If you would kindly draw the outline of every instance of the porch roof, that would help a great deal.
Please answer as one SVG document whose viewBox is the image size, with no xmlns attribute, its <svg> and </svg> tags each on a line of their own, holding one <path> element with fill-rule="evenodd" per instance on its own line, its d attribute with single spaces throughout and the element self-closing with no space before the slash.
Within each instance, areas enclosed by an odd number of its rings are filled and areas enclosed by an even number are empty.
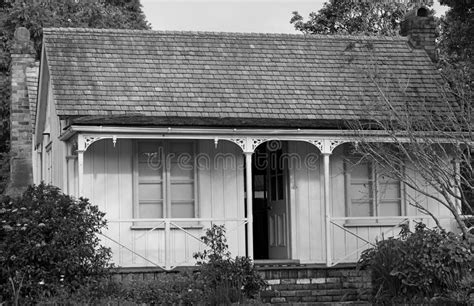
<svg viewBox="0 0 474 306">
<path fill-rule="evenodd" d="M 238 33 L 138 31 L 134 30 L 60 29 L 44 29 L 44 44 L 58 116 L 65 118 L 75 118 L 76 123 L 161 125 L 166 124 L 195 125 L 234 125 L 318 127 L 337 121 L 368 119 L 386 114 L 387 109 L 375 106 L 383 99 L 381 92 L 399 109 L 418 109 L 424 112 L 428 101 L 430 111 L 441 111 L 443 107 L 440 77 L 425 51 L 411 48 L 405 38 L 395 37 L 338 36 Z"/>
</svg>

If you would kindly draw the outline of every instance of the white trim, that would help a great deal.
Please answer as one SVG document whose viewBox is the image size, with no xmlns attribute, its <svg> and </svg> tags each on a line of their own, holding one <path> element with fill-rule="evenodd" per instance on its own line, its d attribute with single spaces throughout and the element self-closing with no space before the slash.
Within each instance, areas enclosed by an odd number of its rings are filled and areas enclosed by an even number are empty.
<svg viewBox="0 0 474 306">
<path fill-rule="evenodd" d="M 246 191 L 246 197 L 247 217 L 246 215 L 247 223 L 247 257 L 254 259 L 253 235 L 253 202 L 252 179 L 252 152 L 245 152 L 245 157 Z"/>
<path fill-rule="evenodd" d="M 47 184 L 52 184 L 53 182 L 53 163 L 52 146 L 52 142 L 49 142 L 47 146 L 45 147 L 46 159 L 46 178 L 42 178 L 46 181 Z"/>
<path fill-rule="evenodd" d="M 140 137 L 147 138 L 158 138 L 177 137 L 199 139 L 211 139 L 215 141 L 242 138 L 237 136 L 243 136 L 250 137 L 255 139 L 262 138 L 266 140 L 284 140 L 309 141 L 313 143 L 316 140 L 328 140 L 332 141 L 332 149 L 339 144 L 340 141 L 349 142 L 357 141 L 363 136 L 365 141 L 380 142 L 393 142 L 393 138 L 384 131 L 362 131 L 331 129 L 326 130 L 310 129 L 275 129 L 271 128 L 265 129 L 231 128 L 193 128 L 159 127 L 127 127 L 90 125 L 92 126 L 71 125 L 60 135 L 60 140 L 66 140 L 78 133 L 83 133 L 98 136 L 104 136 L 104 138 L 136 138 Z M 409 138 L 404 139 L 401 134 L 397 141 L 411 142 Z M 451 143 L 449 138 L 440 137 L 438 141 L 446 141 L 446 143 Z M 429 132 L 419 132 L 420 138 L 425 134 L 431 135 Z M 453 133 L 453 136 L 458 135 Z M 313 139 L 317 137 L 320 139 Z"/>
<path fill-rule="evenodd" d="M 34 138 L 32 141 L 34 145 L 36 145 L 42 142 L 42 137 L 38 136 L 42 134 L 42 132 L 43 131 L 39 132 L 40 104 L 41 98 L 42 96 L 43 86 L 41 86 L 43 81 L 43 74 L 44 66 L 48 63 L 45 50 L 45 44 L 42 45 L 41 59 L 40 63 L 38 80 L 37 89 L 37 97 L 36 102 L 35 117 Z M 47 85 L 47 89 L 49 89 L 48 87 Z"/>
<path fill-rule="evenodd" d="M 289 202 L 288 209 L 289 217 L 289 224 L 288 229 L 290 233 L 289 238 L 290 236 L 290 258 L 298 258 L 299 254 L 297 248 L 296 239 L 296 233 L 297 229 L 296 224 L 296 213 L 293 210 L 297 210 L 296 209 L 296 192 L 295 171 L 290 171 L 290 169 L 296 169 L 291 165 L 289 164 L 287 169 L 288 175 L 288 181 L 287 185 L 288 195 L 287 201 Z M 288 153 L 290 150 L 295 150 L 295 148 L 289 148 L 293 145 L 290 141 L 287 145 Z M 292 160 L 288 160 L 288 163 L 292 163 Z M 292 211 L 291 207 L 294 207 Z"/>
<path fill-rule="evenodd" d="M 61 161 L 63 165 L 62 171 L 63 181 L 62 179 L 63 185 L 63 191 L 64 189 L 67 194 L 70 194 L 69 186 L 68 167 L 68 160 L 67 158 L 69 150 L 69 144 L 65 142 L 63 142 L 58 145 L 62 146 L 63 150 L 63 154 L 61 157 Z"/>
<path fill-rule="evenodd" d="M 75 133 L 79 132 L 88 133 L 105 133 L 128 134 L 170 134 L 215 135 L 224 135 L 235 138 L 236 135 L 271 135 L 275 136 L 290 135 L 299 135 L 303 136 L 308 135 L 314 135 L 335 136 L 346 135 L 357 136 L 354 131 L 348 130 L 347 131 L 338 129 L 332 130 L 304 129 L 268 129 L 226 128 L 186 128 L 164 127 L 130 127 L 108 126 L 98 126 L 94 125 L 90 126 L 76 125 L 70 125 L 65 131 L 61 137 L 66 139 L 70 137 Z M 382 135 L 384 134 L 374 130 L 373 135 Z"/>
<path fill-rule="evenodd" d="M 326 253 L 326 264 L 329 268 L 332 264 L 332 243 L 330 227 L 331 216 L 330 215 L 330 201 L 331 203 L 330 194 L 330 153 L 323 153 L 324 175 L 324 203 L 325 219 Z"/>
</svg>

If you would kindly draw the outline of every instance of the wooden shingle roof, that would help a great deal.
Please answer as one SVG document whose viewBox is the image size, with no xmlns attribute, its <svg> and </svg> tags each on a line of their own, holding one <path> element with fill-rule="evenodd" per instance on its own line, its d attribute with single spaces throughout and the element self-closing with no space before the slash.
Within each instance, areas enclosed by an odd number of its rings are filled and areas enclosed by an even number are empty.
<svg viewBox="0 0 474 306">
<path fill-rule="evenodd" d="M 276 121 L 280 125 L 299 125 L 314 125 L 325 120 L 369 119 L 378 113 L 367 108 L 386 97 L 397 107 L 429 101 L 434 108 L 442 106 L 440 88 L 441 80 L 433 64 L 425 51 L 411 48 L 406 39 L 401 37 L 332 36 L 310 35 L 195 32 L 170 32 L 123 30 L 71 29 L 44 28 L 44 43 L 58 115 L 62 117 L 103 118 L 135 117 L 144 122 L 165 122 L 177 118 L 193 124 L 206 119 L 214 125 L 221 123 L 249 124 Z"/>
</svg>

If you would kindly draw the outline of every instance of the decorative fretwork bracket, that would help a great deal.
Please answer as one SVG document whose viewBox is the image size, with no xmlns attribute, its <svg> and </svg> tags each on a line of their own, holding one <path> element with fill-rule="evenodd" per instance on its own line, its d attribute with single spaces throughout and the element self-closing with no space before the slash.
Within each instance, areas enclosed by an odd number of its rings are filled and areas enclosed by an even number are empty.
<svg viewBox="0 0 474 306">
<path fill-rule="evenodd" d="M 90 136 L 85 136 L 84 139 L 84 151 L 86 151 L 89 146 L 93 144 L 93 143 L 97 141 L 105 138 L 106 137 Z"/>
<path fill-rule="evenodd" d="M 254 153 L 255 149 L 261 144 L 272 140 L 278 140 L 278 138 L 274 138 L 248 137 L 240 137 L 238 138 L 223 138 L 236 144 L 240 147 L 244 153 Z M 299 141 L 303 140 L 312 144 L 318 148 L 322 154 L 331 154 L 335 148 L 341 144 L 348 142 L 348 140 L 338 139 L 321 139 L 283 139 L 290 141 Z M 214 138 L 215 143 L 220 139 Z"/>
<path fill-rule="evenodd" d="M 338 146 L 349 141 L 344 140 L 324 139 L 307 139 L 306 141 L 312 144 L 318 148 L 322 154 L 332 154 L 333 150 Z"/>
<path fill-rule="evenodd" d="M 114 146 L 115 148 L 117 140 L 117 136 L 115 135 L 100 136 L 90 135 L 78 135 L 77 146 L 77 150 L 80 151 L 85 152 L 88 148 L 91 145 L 95 142 L 96 142 L 103 139 L 111 139 Z"/>
<path fill-rule="evenodd" d="M 253 153 L 258 146 L 264 142 L 269 140 L 270 139 L 260 138 L 245 137 L 243 138 L 234 138 L 226 139 L 235 143 L 242 148 L 243 152 L 246 153 Z"/>
</svg>

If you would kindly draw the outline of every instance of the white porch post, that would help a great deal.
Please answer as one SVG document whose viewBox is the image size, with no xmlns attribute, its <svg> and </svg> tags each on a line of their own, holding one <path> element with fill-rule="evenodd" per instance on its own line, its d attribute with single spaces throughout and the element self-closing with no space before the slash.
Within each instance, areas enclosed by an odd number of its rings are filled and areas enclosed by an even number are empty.
<svg viewBox="0 0 474 306">
<path fill-rule="evenodd" d="M 253 204 L 252 193 L 253 195 L 252 188 L 252 156 L 253 152 L 244 152 L 245 156 L 246 181 L 246 197 L 247 223 L 247 256 L 253 259 L 254 252 L 253 249 Z"/>
<path fill-rule="evenodd" d="M 167 270 L 171 270 L 171 258 L 170 249 L 171 245 L 170 232 L 171 227 L 170 225 L 170 221 L 166 219 L 165 224 L 165 269 Z"/>
<path fill-rule="evenodd" d="M 331 240 L 330 227 L 330 200 L 329 196 L 330 190 L 330 157 L 331 153 L 323 152 L 324 172 L 324 193 L 325 215 L 325 222 L 326 244 L 326 265 L 331 267 L 332 263 Z"/>
<path fill-rule="evenodd" d="M 77 196 L 80 197 L 80 196 L 84 196 L 84 153 L 86 149 L 85 144 L 85 140 L 83 136 L 84 135 L 78 135 L 78 139 L 77 140 L 78 144 L 77 155 L 78 167 L 77 171 L 78 175 L 78 192 Z"/>
</svg>

